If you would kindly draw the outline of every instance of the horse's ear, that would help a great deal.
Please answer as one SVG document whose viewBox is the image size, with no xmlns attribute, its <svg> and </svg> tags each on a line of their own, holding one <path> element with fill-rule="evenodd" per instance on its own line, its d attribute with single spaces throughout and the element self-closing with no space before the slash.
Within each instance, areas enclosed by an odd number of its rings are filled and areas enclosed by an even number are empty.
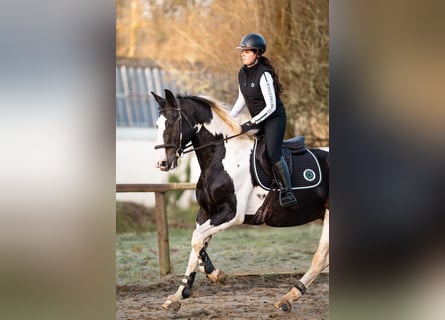
<svg viewBox="0 0 445 320">
<path fill-rule="evenodd" d="M 178 105 L 177 104 L 176 100 L 173 93 L 170 90 L 166 89 L 165 88 L 166 99 L 168 104 L 174 106 Z"/>
<path fill-rule="evenodd" d="M 163 100 L 165 99 L 163 98 L 152 91 L 150 92 L 158 103 L 159 103 Z"/>
</svg>

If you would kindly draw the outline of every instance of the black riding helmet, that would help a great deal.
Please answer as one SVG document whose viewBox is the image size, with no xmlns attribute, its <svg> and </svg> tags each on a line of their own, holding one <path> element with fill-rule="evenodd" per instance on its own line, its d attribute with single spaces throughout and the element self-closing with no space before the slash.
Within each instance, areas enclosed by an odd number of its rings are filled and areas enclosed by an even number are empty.
<svg viewBox="0 0 445 320">
<path fill-rule="evenodd" d="M 264 54 L 266 50 L 266 42 L 265 38 L 261 35 L 256 33 L 249 33 L 244 36 L 241 41 L 239 46 L 235 49 L 246 50 L 257 49 L 257 54 L 260 55 Z"/>
</svg>

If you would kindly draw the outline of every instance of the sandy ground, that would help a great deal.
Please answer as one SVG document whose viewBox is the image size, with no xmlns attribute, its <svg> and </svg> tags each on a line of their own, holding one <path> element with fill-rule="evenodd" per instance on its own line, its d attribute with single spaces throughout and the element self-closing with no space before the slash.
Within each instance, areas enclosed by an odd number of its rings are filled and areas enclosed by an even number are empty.
<svg viewBox="0 0 445 320">
<path fill-rule="evenodd" d="M 308 289 L 305 295 L 299 301 L 292 303 L 292 310 L 288 313 L 275 309 L 274 302 L 288 291 L 291 286 L 302 276 L 298 274 L 268 275 L 247 275 L 229 276 L 227 285 L 214 284 L 198 273 L 193 289 L 191 297 L 182 301 L 182 306 L 177 312 L 163 310 L 161 306 L 167 296 L 176 291 L 179 280 L 166 280 L 155 285 L 145 286 L 138 285 L 118 286 L 116 290 L 116 319 L 120 320 L 153 319 L 161 320 L 168 319 L 208 319 L 241 320 L 250 319 L 254 320 L 267 319 L 323 320 L 329 318 L 329 273 L 322 273 Z"/>
</svg>

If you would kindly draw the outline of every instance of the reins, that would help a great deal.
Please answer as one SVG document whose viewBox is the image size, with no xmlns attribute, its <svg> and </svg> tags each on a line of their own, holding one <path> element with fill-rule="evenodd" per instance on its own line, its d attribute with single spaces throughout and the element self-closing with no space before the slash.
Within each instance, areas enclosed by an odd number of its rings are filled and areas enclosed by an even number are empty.
<svg viewBox="0 0 445 320">
<path fill-rule="evenodd" d="M 241 132 L 241 133 L 226 137 L 220 140 L 205 144 L 195 148 L 193 147 L 191 142 L 182 149 L 181 147 L 182 141 L 182 119 L 183 117 L 192 129 L 193 127 L 191 123 L 180 107 L 176 108 L 167 108 L 161 111 L 173 110 L 174 111 L 178 111 L 179 116 L 176 121 L 179 121 L 180 129 L 179 146 L 175 144 L 162 144 L 154 146 L 154 149 L 167 148 L 176 148 L 176 155 L 178 158 L 183 154 L 189 153 L 195 151 L 206 148 L 210 146 L 217 145 L 228 141 L 229 140 L 239 136 L 245 134 L 245 132 Z"/>
<path fill-rule="evenodd" d="M 190 144 L 186 146 L 184 150 L 182 150 L 182 152 L 183 154 L 191 152 L 198 150 L 214 145 L 218 145 L 218 144 L 226 142 L 231 139 L 239 136 L 245 133 L 240 133 L 235 135 L 226 137 L 223 139 L 219 140 L 209 143 L 205 144 L 195 148 L 193 148 Z M 189 148 L 192 147 L 191 149 L 187 150 L 187 148 Z"/>
</svg>

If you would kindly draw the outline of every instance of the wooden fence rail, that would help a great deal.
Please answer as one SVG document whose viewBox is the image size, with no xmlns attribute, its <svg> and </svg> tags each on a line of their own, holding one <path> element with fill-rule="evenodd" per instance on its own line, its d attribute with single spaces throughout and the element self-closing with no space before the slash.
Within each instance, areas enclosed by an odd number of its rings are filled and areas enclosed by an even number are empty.
<svg viewBox="0 0 445 320">
<path fill-rule="evenodd" d="M 171 268 L 169 244 L 168 227 L 165 195 L 168 191 L 181 190 L 193 190 L 196 188 L 196 184 L 192 183 L 172 183 L 168 184 L 116 184 L 116 193 L 141 192 L 155 192 L 156 215 L 157 227 L 158 243 L 159 255 L 160 275 L 161 279 L 166 275 L 171 274 Z"/>
</svg>

